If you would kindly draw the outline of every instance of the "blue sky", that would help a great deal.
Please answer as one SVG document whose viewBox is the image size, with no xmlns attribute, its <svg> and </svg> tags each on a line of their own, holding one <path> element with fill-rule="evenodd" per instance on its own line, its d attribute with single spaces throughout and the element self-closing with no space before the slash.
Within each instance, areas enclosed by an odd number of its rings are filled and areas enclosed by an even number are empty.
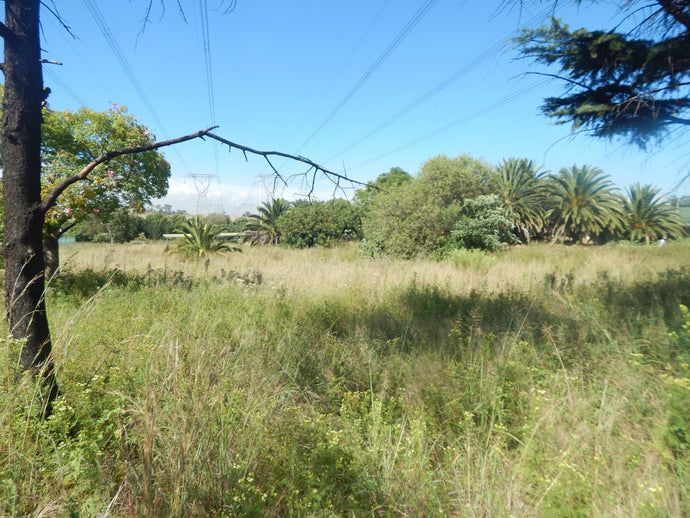
<svg viewBox="0 0 690 518">
<path fill-rule="evenodd" d="M 270 0 L 237 0 L 236 9 L 224 15 L 222 0 L 181 0 L 185 18 L 179 14 L 175 0 L 153 1 L 150 24 L 143 28 L 146 0 L 73 0 L 57 3 L 60 15 L 76 38 L 71 37 L 46 9 L 42 14 L 42 42 L 44 57 L 64 64 L 44 66 L 44 83 L 53 90 L 48 101 L 53 109 L 77 109 L 82 103 L 95 110 L 106 110 L 112 102 L 126 106 L 161 139 L 177 137 L 218 123 L 217 135 L 254 148 L 298 154 L 360 181 L 370 181 L 396 165 L 413 174 L 432 156 L 468 154 L 495 164 L 508 157 L 530 157 L 552 172 L 574 164 L 601 167 L 622 188 L 634 182 L 653 183 L 668 192 L 687 173 L 689 161 L 683 136 L 670 137 L 664 146 L 645 153 L 622 143 L 569 136 L 569 126 L 555 126 L 538 112 L 542 97 L 560 93 L 560 85 L 525 72 L 539 70 L 528 61 L 520 60 L 508 40 L 521 25 L 540 26 L 544 21 L 545 5 L 523 10 L 498 9 L 501 3 L 478 0 L 304 0 L 293 2 Z M 234 216 L 254 209 L 266 195 L 260 177 L 272 172 L 263 159 L 243 156 L 211 141 L 194 141 L 164 151 L 173 168 L 169 194 L 163 201 L 193 214 L 198 195 L 191 174 L 218 175 L 210 181 L 208 202 Z M 587 7 L 561 6 L 558 14 L 574 27 L 608 28 L 616 21 L 614 8 L 601 4 Z M 309 190 L 297 180 L 275 193 L 292 199 Z M 284 176 L 304 172 L 306 167 L 281 160 L 275 162 Z M 322 179 L 317 183 L 316 198 L 325 199 L 333 195 L 332 184 Z M 688 182 L 677 194 L 690 194 Z"/>
</svg>

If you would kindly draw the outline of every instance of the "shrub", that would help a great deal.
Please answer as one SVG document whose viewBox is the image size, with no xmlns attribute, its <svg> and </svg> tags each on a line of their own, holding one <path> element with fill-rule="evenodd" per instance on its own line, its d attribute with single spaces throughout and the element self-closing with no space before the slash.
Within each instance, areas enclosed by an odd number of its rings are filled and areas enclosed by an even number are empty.
<svg viewBox="0 0 690 518">
<path fill-rule="evenodd" d="M 339 241 L 357 239 L 361 237 L 361 218 L 358 210 L 345 200 L 341 199 L 337 199 L 326 202 L 314 202 L 307 204 L 300 204 L 283 213 L 277 221 L 277 227 L 282 238 L 282 243 L 287 246 L 302 248 L 316 246 L 328 246 Z"/>
<path fill-rule="evenodd" d="M 459 219 L 462 200 L 494 191 L 497 177 L 495 170 L 484 162 L 465 155 L 452 159 L 441 155 L 427 161 L 416 178 L 393 187 L 370 200 L 363 218 L 363 238 L 369 240 L 380 240 L 383 253 L 405 257 L 431 254 L 446 246 L 454 224 Z"/>
<path fill-rule="evenodd" d="M 520 243 L 512 231 L 513 226 L 498 198 L 496 195 L 485 195 L 465 200 L 462 209 L 460 218 L 454 226 L 451 236 L 451 244 L 463 248 L 484 250 L 493 252 L 504 248 L 508 245 Z"/>
</svg>

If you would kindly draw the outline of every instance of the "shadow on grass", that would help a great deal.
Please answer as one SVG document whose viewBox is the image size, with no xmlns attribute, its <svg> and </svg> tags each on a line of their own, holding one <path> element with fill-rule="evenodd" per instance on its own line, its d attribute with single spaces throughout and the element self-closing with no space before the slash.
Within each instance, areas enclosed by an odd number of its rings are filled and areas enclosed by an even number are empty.
<svg viewBox="0 0 690 518">
<path fill-rule="evenodd" d="M 507 338 L 529 341 L 538 347 L 551 347 L 554 340 L 564 345 L 566 357 L 577 357 L 585 354 L 588 346 L 612 341 L 612 336 L 633 336 L 648 324 L 651 318 L 662 318 L 667 325 L 673 327 L 681 324 L 679 304 L 690 305 L 690 269 L 664 271 L 652 278 L 642 279 L 631 284 L 603 275 L 592 283 L 578 284 L 569 276 L 546 275 L 541 287 L 526 292 L 510 287 L 498 293 L 475 291 L 459 296 L 440 286 L 413 283 L 390 294 L 382 303 L 372 307 L 355 307 L 333 300 L 307 310 L 306 319 L 312 327 L 340 339 L 346 339 L 356 334 L 380 344 L 380 353 L 393 344 L 396 352 L 435 350 L 453 355 L 461 349 L 473 348 L 486 344 L 487 337 L 493 336 L 497 345 Z"/>
</svg>

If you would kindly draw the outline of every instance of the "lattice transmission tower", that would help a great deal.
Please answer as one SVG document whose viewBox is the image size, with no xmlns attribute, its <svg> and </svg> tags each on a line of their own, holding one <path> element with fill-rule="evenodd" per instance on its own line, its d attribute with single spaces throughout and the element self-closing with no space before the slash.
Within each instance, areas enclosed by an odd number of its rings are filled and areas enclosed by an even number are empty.
<svg viewBox="0 0 690 518">
<path fill-rule="evenodd" d="M 260 185 L 259 196 L 259 206 L 262 206 L 263 198 L 265 194 L 266 201 L 270 201 L 274 199 L 275 195 L 274 189 L 275 183 L 272 185 L 267 185 L 266 180 L 275 180 L 275 175 L 271 174 L 261 174 L 257 176 L 257 180 Z"/>
<path fill-rule="evenodd" d="M 219 178 L 214 174 L 188 174 L 187 176 L 193 179 L 194 185 L 197 192 L 197 202 L 195 208 L 195 215 L 200 216 L 208 216 L 210 213 L 210 206 L 208 198 L 208 192 L 212 180 Z"/>
</svg>

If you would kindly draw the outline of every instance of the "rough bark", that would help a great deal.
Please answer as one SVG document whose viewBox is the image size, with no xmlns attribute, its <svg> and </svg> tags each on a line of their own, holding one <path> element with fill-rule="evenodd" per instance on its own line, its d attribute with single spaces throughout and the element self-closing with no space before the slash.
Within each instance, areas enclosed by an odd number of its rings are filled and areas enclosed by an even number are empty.
<svg viewBox="0 0 690 518">
<path fill-rule="evenodd" d="M 60 234 L 57 232 L 46 232 L 43 241 L 43 247 L 45 267 L 45 278 L 49 281 L 57 273 L 59 266 L 59 238 Z"/>
<path fill-rule="evenodd" d="M 22 368 L 43 374 L 50 384 L 49 399 L 54 392 L 50 334 L 44 301 L 44 260 L 42 248 L 42 231 L 44 212 L 41 207 L 40 168 L 41 114 L 44 97 L 40 56 L 39 29 L 39 0 L 5 0 L 4 49 L 3 69 L 5 81 L 3 104 L 2 137 L 4 216 L 4 241 L 2 247 L 5 263 L 5 306 L 10 332 L 15 339 L 26 339 L 20 358 Z"/>
</svg>

